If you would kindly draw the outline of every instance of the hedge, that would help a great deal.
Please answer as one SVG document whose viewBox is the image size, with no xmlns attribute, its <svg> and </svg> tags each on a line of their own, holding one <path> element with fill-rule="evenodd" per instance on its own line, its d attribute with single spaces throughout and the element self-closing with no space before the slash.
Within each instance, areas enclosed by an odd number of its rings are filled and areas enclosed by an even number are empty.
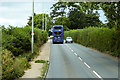
<svg viewBox="0 0 120 80">
<path fill-rule="evenodd" d="M 38 55 L 40 46 L 46 42 L 47 40 L 47 32 L 37 28 L 34 28 L 34 34 L 35 32 L 34 39 L 34 53 L 31 53 L 31 27 L 27 27 L 21 28 L 13 27 L 11 26 L 8 28 L 7 29 L 2 26 L 2 49 L 3 47 L 2 56 L 2 80 L 12 80 L 20 77 L 24 74 L 24 70 L 30 67 L 30 64 L 27 63 L 32 60 L 34 57 Z"/>
<path fill-rule="evenodd" d="M 106 52 L 114 56 L 118 57 L 119 56 L 120 46 L 118 49 L 117 45 L 118 46 L 117 40 L 116 42 L 117 34 L 115 30 L 116 29 L 111 29 L 102 27 L 98 28 L 100 27 L 90 27 L 88 28 L 74 30 L 66 31 L 64 33 L 65 39 L 67 36 L 71 36 L 72 37 L 74 42 L 77 43 L 82 44 L 82 45 L 94 48 L 103 52 Z"/>
<path fill-rule="evenodd" d="M 13 28 L 3 29 L 2 32 L 2 44 L 3 46 L 2 47 L 6 49 L 11 51 L 14 55 L 14 56 L 18 56 L 23 53 L 27 51 L 31 50 L 31 28 L 30 27 L 20 28 L 15 28 L 11 27 Z M 47 41 L 47 32 L 43 31 L 39 29 L 35 28 L 34 31 L 35 35 L 34 36 L 34 43 L 38 45 L 36 46 L 40 46 Z"/>
</svg>

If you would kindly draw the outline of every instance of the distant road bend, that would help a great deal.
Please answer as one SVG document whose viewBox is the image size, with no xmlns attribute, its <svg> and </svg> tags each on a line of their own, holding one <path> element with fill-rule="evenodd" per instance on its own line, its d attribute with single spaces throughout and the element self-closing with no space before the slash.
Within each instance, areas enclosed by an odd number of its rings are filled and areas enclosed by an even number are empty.
<svg viewBox="0 0 120 80">
<path fill-rule="evenodd" d="M 71 43 L 57 44 L 52 44 L 52 41 L 51 44 L 51 50 L 50 63 L 46 79 L 52 78 L 50 79 L 61 78 L 79 78 L 81 80 L 87 79 L 90 80 L 118 80 L 118 60 L 115 59 L 109 56 L 93 50 L 80 45 L 75 43 Z M 83 78 L 85 79 L 82 79 Z"/>
</svg>

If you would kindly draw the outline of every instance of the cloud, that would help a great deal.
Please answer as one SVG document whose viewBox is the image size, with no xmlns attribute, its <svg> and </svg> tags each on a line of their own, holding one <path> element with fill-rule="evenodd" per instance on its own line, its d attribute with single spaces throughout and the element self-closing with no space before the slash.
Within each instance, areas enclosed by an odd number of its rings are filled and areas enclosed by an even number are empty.
<svg viewBox="0 0 120 80">
<path fill-rule="evenodd" d="M 0 23 L 1 25 L 8 24 L 15 24 L 16 22 L 16 20 L 12 19 L 0 18 Z"/>
<path fill-rule="evenodd" d="M 1 0 L 1 2 L 32 2 L 33 0 Z M 58 2 L 60 0 L 34 0 L 36 2 Z"/>
<path fill-rule="evenodd" d="M 24 20 L 20 19 L 19 20 L 13 19 L 1 18 L 0 19 L 0 25 L 4 25 L 6 27 L 10 26 L 8 25 L 15 26 L 22 27 L 26 25 L 28 21 L 29 20 L 24 19 L 26 20 L 22 19 Z"/>
<path fill-rule="evenodd" d="M 32 4 L 30 3 L 24 3 L 20 2 L 22 3 L 16 2 L 11 3 L 13 2 L 9 3 L 10 2 L 3 2 L 0 6 L 0 11 L 2 11 L 2 13 L 7 12 L 22 12 L 20 11 L 24 12 L 32 10 Z"/>
<path fill-rule="evenodd" d="M 4 0 L 8 2 L 1 2 L 0 0 L 1 4 L 0 2 L 0 25 L 3 25 L 8 26 L 8 25 L 21 27 L 27 25 L 28 20 L 26 20 L 30 17 L 28 16 L 32 16 L 32 3 L 28 2 L 11 2 L 8 1 L 15 1 L 16 0 Z M 36 0 L 33 1 L 35 1 L 34 8 L 34 12 L 38 14 L 43 13 L 43 4 L 44 4 L 44 12 L 49 11 L 46 13 L 50 13 L 50 8 L 54 2 L 45 2 L 45 3 L 40 2 L 36 2 Z"/>
</svg>

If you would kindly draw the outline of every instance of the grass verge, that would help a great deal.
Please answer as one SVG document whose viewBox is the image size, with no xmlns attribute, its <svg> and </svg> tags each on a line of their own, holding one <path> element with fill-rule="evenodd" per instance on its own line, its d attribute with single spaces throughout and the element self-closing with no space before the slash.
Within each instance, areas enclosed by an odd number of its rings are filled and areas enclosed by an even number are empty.
<svg viewBox="0 0 120 80">
<path fill-rule="evenodd" d="M 35 63 L 46 63 L 46 61 L 44 60 L 36 60 Z"/>
<path fill-rule="evenodd" d="M 49 65 L 49 61 L 45 61 L 44 59 L 45 63 L 43 63 L 42 72 L 40 73 L 42 73 L 40 77 L 40 79 L 43 79 L 44 78 L 47 71 Z"/>
</svg>

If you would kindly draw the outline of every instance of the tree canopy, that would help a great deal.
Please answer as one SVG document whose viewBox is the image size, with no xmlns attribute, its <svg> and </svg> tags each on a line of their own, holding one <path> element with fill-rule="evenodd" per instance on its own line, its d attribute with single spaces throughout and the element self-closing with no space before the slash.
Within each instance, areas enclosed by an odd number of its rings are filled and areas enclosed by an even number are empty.
<svg viewBox="0 0 120 80">
<path fill-rule="evenodd" d="M 67 27 L 70 27 L 70 23 L 69 18 L 63 17 L 59 17 L 61 18 L 57 18 L 55 22 L 55 25 L 63 25 L 64 27 L 64 28 L 65 31 L 70 29 Z"/>
<path fill-rule="evenodd" d="M 105 16 L 107 17 L 108 23 L 108 25 L 111 29 L 113 26 L 117 27 L 115 28 L 120 30 L 119 27 L 120 29 L 120 2 L 106 2 L 104 3 L 100 3 L 100 6 L 105 13 Z"/>
<path fill-rule="evenodd" d="M 99 15 L 97 11 L 98 10 L 94 11 L 94 9 L 99 9 L 99 8 L 98 4 L 93 3 L 89 2 L 83 3 L 85 2 L 58 2 L 54 4 L 53 5 L 51 8 L 52 9 L 51 16 L 53 18 L 63 17 L 63 16 L 70 19 L 67 19 L 70 21 L 67 21 L 71 23 L 70 24 L 69 26 L 66 26 L 70 29 L 81 29 L 85 27 L 92 26 L 100 26 L 102 22 L 99 20 Z M 64 13 L 61 13 L 61 9 L 60 11 L 61 7 L 64 11 Z M 61 19 L 63 18 L 58 18 Z M 56 20 L 58 20 L 57 18 Z M 65 21 L 64 19 L 63 21 Z"/>
<path fill-rule="evenodd" d="M 99 20 L 99 16 L 96 16 L 95 12 L 94 14 L 86 14 L 81 11 L 78 11 L 76 8 L 75 10 L 70 12 L 69 14 L 69 18 L 71 25 L 69 28 L 72 29 L 82 29 L 86 27 L 93 26 L 100 26 L 102 22 Z"/>
<path fill-rule="evenodd" d="M 34 27 L 36 27 L 42 29 L 42 14 L 34 14 Z M 27 24 L 27 26 L 32 26 L 32 17 L 30 16 L 28 20 L 29 20 Z"/>
<path fill-rule="evenodd" d="M 43 14 L 34 14 L 34 27 L 41 29 L 42 29 L 43 21 Z M 47 23 L 46 25 L 47 27 L 47 32 L 51 27 L 53 25 L 52 20 L 48 15 L 48 14 L 44 14 L 44 25 L 45 23 L 45 18 Z M 27 26 L 32 26 L 32 17 L 30 16 L 28 20 Z M 46 15 L 46 19 L 45 16 Z"/>
</svg>

